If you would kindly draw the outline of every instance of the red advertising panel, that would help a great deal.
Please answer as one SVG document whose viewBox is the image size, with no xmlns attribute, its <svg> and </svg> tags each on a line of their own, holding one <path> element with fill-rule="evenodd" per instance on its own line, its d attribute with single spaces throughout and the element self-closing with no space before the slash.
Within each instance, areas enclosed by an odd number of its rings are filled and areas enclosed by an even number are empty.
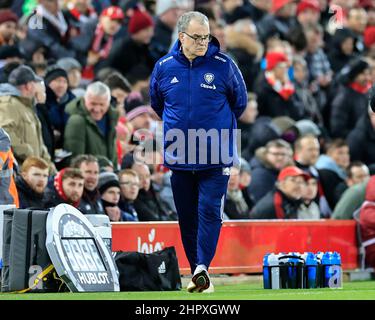
<svg viewBox="0 0 375 320">
<path fill-rule="evenodd" d="M 354 269 L 358 267 L 357 258 L 358 252 L 357 247 L 355 222 L 350 220 L 320 220 L 316 221 L 296 220 L 272 220 L 264 221 L 255 220 L 251 221 L 224 221 L 215 257 L 210 267 L 210 273 L 258 273 L 262 271 L 262 260 L 265 253 L 270 252 L 301 252 L 336 251 L 341 254 L 344 269 Z M 189 265 L 184 252 L 177 222 L 145 222 L 133 223 L 112 223 L 113 251 L 136 251 L 146 253 L 151 253 L 169 246 L 175 246 L 177 254 L 181 273 L 186 274 L 190 273 Z"/>
</svg>

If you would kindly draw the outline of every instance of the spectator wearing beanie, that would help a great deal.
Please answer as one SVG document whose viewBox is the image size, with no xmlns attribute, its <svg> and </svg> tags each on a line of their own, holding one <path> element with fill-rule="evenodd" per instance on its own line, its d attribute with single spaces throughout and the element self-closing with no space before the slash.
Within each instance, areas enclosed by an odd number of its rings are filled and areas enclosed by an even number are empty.
<svg viewBox="0 0 375 320">
<path fill-rule="evenodd" d="M 127 217 L 128 213 L 124 212 L 119 208 L 118 203 L 119 205 L 121 191 L 118 177 L 115 173 L 111 172 L 102 172 L 99 176 L 98 188 L 101 195 L 101 199 L 105 212 L 108 216 L 112 222 L 127 221 Z"/>
<path fill-rule="evenodd" d="M 75 96 L 69 89 L 68 77 L 67 72 L 63 69 L 56 65 L 53 65 L 47 68 L 46 74 L 44 79 L 46 87 L 46 93 L 47 97 L 46 101 L 46 105 L 48 112 L 49 120 L 52 126 L 54 133 L 55 142 L 55 146 L 57 149 L 62 148 L 63 144 L 64 131 L 69 115 L 65 112 L 65 108 L 67 104 L 75 98 Z"/>
<path fill-rule="evenodd" d="M 4 9 L 0 10 L 0 46 L 7 45 L 11 45 L 11 46 L 16 44 L 16 31 L 18 20 L 18 16 L 10 10 L 8 9 Z"/>
<path fill-rule="evenodd" d="M 110 6 L 101 13 L 99 20 L 91 45 L 86 62 L 86 66 L 83 71 L 83 78 L 90 80 L 94 79 L 94 75 L 104 66 L 104 61 L 109 57 L 110 53 L 119 37 L 121 26 L 124 19 L 124 14 L 121 8 L 116 6 Z"/>
<path fill-rule="evenodd" d="M 279 116 L 287 116 L 296 121 L 300 119 L 303 114 L 303 110 L 296 105 L 295 100 L 295 89 L 288 75 L 289 62 L 287 56 L 281 52 L 269 52 L 266 56 L 266 70 L 255 90 L 258 97 L 258 104 L 259 116 L 268 116 L 272 118 Z"/>
<path fill-rule="evenodd" d="M 126 77 L 131 68 L 135 68 L 142 65 L 146 66 L 151 74 L 154 64 L 154 60 L 151 55 L 149 47 L 149 44 L 153 35 L 154 29 L 154 23 L 150 14 L 139 9 L 135 9 L 133 15 L 130 17 L 128 25 L 128 37 L 125 38 L 120 42 L 114 46 L 106 62 L 106 66 L 108 66 L 118 70 Z"/>
<path fill-rule="evenodd" d="M 277 36 L 284 40 L 288 39 L 290 35 L 290 31 L 297 26 L 298 22 L 295 18 L 297 5 L 296 4 L 297 0 L 272 0 L 271 14 L 267 15 L 258 23 L 257 27 L 260 38 L 263 44 L 271 37 Z"/>
<path fill-rule="evenodd" d="M 69 89 L 77 96 L 83 96 L 84 92 L 84 89 L 80 88 L 82 76 L 82 66 L 79 61 L 73 58 L 63 58 L 58 60 L 56 64 L 67 72 L 69 85 Z"/>
<path fill-rule="evenodd" d="M 297 10 L 297 19 L 300 24 L 304 27 L 311 25 L 316 25 L 319 23 L 320 17 L 320 12 L 321 14 L 319 2 L 318 0 L 303 0 L 298 3 Z"/>
<path fill-rule="evenodd" d="M 171 46 L 173 32 L 176 26 L 178 18 L 185 11 L 179 0 L 158 0 L 156 4 L 156 8 L 155 13 L 156 17 L 155 26 L 155 32 L 150 44 L 153 57 L 155 61 L 159 59 L 168 53 Z"/>
<path fill-rule="evenodd" d="M 355 59 L 347 67 L 343 68 L 339 76 L 342 83 L 332 102 L 331 108 L 330 127 L 332 137 L 345 139 L 349 133 L 355 126 L 359 118 L 366 113 L 368 103 L 368 99 L 367 95 L 371 87 L 371 77 L 369 64 L 364 59 Z"/>
</svg>

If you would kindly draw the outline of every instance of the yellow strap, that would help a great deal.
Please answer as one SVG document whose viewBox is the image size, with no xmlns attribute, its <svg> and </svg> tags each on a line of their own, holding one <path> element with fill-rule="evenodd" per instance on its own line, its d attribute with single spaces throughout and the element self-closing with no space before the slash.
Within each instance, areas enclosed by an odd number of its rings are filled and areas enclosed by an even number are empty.
<svg viewBox="0 0 375 320">
<path fill-rule="evenodd" d="M 51 264 L 39 274 L 34 281 L 33 287 L 32 285 L 31 287 L 18 291 L 10 292 L 13 293 L 24 293 L 29 291 L 35 288 L 42 279 L 50 272 L 54 269 L 54 268 L 53 264 Z"/>
</svg>

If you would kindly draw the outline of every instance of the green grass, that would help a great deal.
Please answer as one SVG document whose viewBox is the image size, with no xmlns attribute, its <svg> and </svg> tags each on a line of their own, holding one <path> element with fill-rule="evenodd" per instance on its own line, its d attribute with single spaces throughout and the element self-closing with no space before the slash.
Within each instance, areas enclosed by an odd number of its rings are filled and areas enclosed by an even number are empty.
<svg viewBox="0 0 375 320">
<path fill-rule="evenodd" d="M 359 282 L 350 282 L 344 283 L 344 289 L 316 289 L 304 290 L 300 289 L 292 290 L 264 290 L 261 283 L 215 286 L 215 293 L 211 294 L 189 294 L 184 290 L 173 292 L 129 292 L 107 293 L 65 293 L 43 294 L 32 293 L 30 294 L 0 294 L 0 300 L 199 300 L 261 300 L 375 300 L 375 281 L 363 281 Z"/>
</svg>

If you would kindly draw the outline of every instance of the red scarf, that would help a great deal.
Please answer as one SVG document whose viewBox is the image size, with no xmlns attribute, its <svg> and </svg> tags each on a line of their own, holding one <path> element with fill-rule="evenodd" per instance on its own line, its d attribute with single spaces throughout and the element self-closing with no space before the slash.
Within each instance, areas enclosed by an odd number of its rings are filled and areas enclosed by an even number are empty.
<svg viewBox="0 0 375 320">
<path fill-rule="evenodd" d="M 101 25 L 98 25 L 96 29 L 94 38 L 93 43 L 91 49 L 94 52 L 99 53 L 101 59 L 105 59 L 108 57 L 112 47 L 113 43 L 113 36 L 110 36 L 107 40 L 103 47 L 102 46 L 102 41 L 104 36 L 106 35 Z M 85 79 L 91 80 L 95 79 L 94 66 L 88 66 L 88 65 L 83 68 L 82 74 L 82 78 Z"/>
<path fill-rule="evenodd" d="M 69 204 L 73 205 L 76 209 L 79 206 L 80 202 L 80 200 L 72 203 L 72 201 L 68 199 L 63 190 L 63 183 L 62 178 L 64 174 L 65 170 L 66 169 L 63 169 L 57 173 L 54 179 L 54 186 L 58 194 L 63 200 Z"/>
<path fill-rule="evenodd" d="M 369 82 L 365 85 L 364 86 L 357 83 L 357 82 L 353 82 L 349 84 L 349 87 L 353 89 L 355 91 L 361 94 L 367 94 L 371 87 L 372 87 L 371 82 Z"/>
<path fill-rule="evenodd" d="M 293 83 L 289 81 L 283 84 L 279 81 L 275 79 L 274 78 L 271 74 L 267 73 L 265 75 L 267 81 L 274 90 L 286 101 L 294 94 L 295 90 Z"/>
<path fill-rule="evenodd" d="M 109 36 L 105 44 L 103 46 L 102 43 L 103 37 L 106 35 L 104 31 L 102 26 L 99 24 L 96 29 L 92 47 L 91 50 L 99 54 L 102 59 L 106 59 L 108 56 L 112 47 L 113 43 L 113 36 Z"/>
</svg>

